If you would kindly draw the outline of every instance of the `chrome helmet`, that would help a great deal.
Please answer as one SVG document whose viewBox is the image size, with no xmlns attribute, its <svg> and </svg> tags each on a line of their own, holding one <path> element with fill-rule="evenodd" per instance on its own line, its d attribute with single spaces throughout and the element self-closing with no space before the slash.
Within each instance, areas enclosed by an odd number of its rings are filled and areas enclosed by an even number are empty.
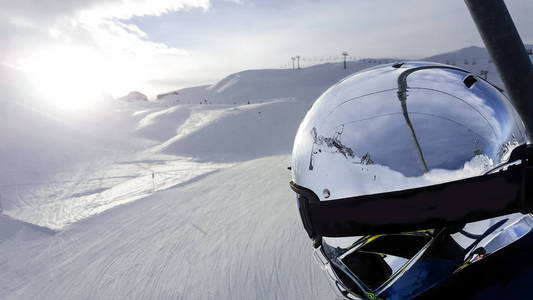
<svg viewBox="0 0 533 300">
<path fill-rule="evenodd" d="M 291 187 L 297 194 L 297 202 L 304 227 L 313 242 L 315 257 L 339 292 L 347 298 L 412 298 L 427 291 L 463 269 L 529 234 L 533 226 L 533 219 L 527 213 L 531 211 L 527 183 L 531 184 L 531 147 L 527 145 L 524 124 L 509 101 L 498 88 L 470 72 L 452 66 L 423 62 L 409 62 L 383 65 L 348 76 L 322 94 L 307 113 L 298 130 L 292 154 L 292 176 Z"/>
</svg>

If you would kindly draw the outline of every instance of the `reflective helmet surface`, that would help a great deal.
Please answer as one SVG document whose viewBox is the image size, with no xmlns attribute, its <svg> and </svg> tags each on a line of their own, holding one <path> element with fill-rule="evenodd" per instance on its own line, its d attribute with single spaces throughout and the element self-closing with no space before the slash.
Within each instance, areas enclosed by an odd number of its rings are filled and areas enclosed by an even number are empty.
<svg viewBox="0 0 533 300">
<path fill-rule="evenodd" d="M 507 98 L 495 87 L 483 79 L 459 68 L 427 62 L 411 62 L 385 65 L 361 71 L 345 78 L 322 94 L 307 113 L 297 132 L 292 155 L 292 178 L 294 183 L 313 192 L 322 201 L 333 201 L 337 199 L 423 187 L 483 175 L 506 163 L 512 150 L 526 141 L 524 124 Z M 353 298 L 376 296 L 408 298 L 418 295 L 465 266 L 514 242 L 526 233 L 533 232 L 533 218 L 529 215 L 516 214 L 467 224 L 462 229 L 478 233 L 473 235 L 465 231 L 458 235 L 444 228 L 394 234 L 358 236 L 337 238 L 321 237 L 319 244 L 315 243 L 315 256 L 338 290 L 345 296 Z M 519 230 L 523 235 L 507 234 Z"/>
<path fill-rule="evenodd" d="M 480 175 L 507 159 L 511 149 L 525 142 L 524 125 L 511 104 L 499 90 L 484 80 L 465 71 L 454 67 L 431 63 L 411 62 L 402 64 L 380 66 L 351 75 L 330 88 L 315 102 L 300 125 L 295 139 L 292 157 L 292 174 L 294 183 L 313 191 L 322 201 L 327 200 L 420 187 Z"/>
</svg>

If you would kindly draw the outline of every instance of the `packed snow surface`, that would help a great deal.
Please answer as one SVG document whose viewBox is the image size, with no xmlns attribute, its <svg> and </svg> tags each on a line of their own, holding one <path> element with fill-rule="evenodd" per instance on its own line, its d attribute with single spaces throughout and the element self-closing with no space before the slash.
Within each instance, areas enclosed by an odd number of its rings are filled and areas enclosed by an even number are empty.
<svg viewBox="0 0 533 300">
<path fill-rule="evenodd" d="M 108 100 L 92 110 L 67 114 L 38 107 L 33 95 L 14 90 L 13 96 L 1 100 L 2 112 L 10 112 L 1 121 L 3 143 L 0 147 L 0 158 L 3 167 L 0 173 L 0 253 L 0 299 L 116 299 L 135 298 L 158 299 L 256 299 L 332 298 L 333 294 L 318 267 L 313 263 L 308 239 L 300 224 L 293 193 L 289 189 L 289 154 L 298 124 L 314 99 L 298 99 L 292 94 L 256 99 L 236 104 L 230 101 L 200 103 L 202 92 L 197 95 L 198 102 L 184 103 Z M 222 92 L 239 86 L 236 81 L 216 89 Z M 346 76 L 347 72 L 341 69 L 334 81 Z M 20 80 L 9 86 L 24 86 L 24 81 Z"/>
<path fill-rule="evenodd" d="M 310 243 L 301 225 L 293 192 L 288 189 L 290 157 L 293 139 L 300 121 L 315 99 L 330 86 L 351 73 L 374 65 L 368 61 L 349 62 L 347 71 L 340 63 L 319 65 L 299 70 L 250 70 L 231 75 L 211 86 L 192 87 L 168 93 L 155 102 L 107 99 L 91 110 L 67 113 L 43 107 L 37 95 L 31 94 L 23 77 L 14 70 L 1 66 L 0 133 L 0 299 L 332 299 L 334 295 L 322 273 L 312 260 Z M 462 68 L 475 67 L 475 73 L 488 68 L 490 77 L 495 75 L 484 49 L 469 49 L 431 58 L 440 62 L 452 61 Z M 469 59 L 469 66 L 459 64 Z"/>
</svg>

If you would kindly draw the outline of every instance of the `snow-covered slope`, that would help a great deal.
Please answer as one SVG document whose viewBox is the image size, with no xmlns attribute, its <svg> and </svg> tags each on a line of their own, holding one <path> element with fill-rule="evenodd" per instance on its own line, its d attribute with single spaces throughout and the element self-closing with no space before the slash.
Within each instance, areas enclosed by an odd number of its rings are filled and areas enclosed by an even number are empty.
<svg viewBox="0 0 533 300">
<path fill-rule="evenodd" d="M 283 98 L 291 98 L 311 102 L 315 100 L 322 92 L 341 79 L 355 72 L 376 65 L 365 61 L 348 62 L 348 69 L 343 69 L 342 63 L 328 63 L 301 69 L 248 70 L 230 75 L 211 86 L 203 86 L 178 90 L 176 95 L 164 96 L 161 100 L 169 103 L 194 104 L 206 103 L 223 104 L 239 104 L 256 103 Z"/>
<path fill-rule="evenodd" d="M 116 299 L 132 298 L 151 299 L 331 299 L 333 295 L 317 265 L 313 262 L 307 237 L 301 230 L 293 196 L 287 188 L 288 176 L 286 155 L 253 160 L 199 179 L 189 184 L 156 194 L 147 199 L 119 209 L 112 210 L 71 226 L 68 230 L 35 240 L 24 240 L 18 237 L 2 244 L 0 291 L 3 299 Z"/>
<path fill-rule="evenodd" d="M 96 108 L 78 113 L 62 113 L 41 105 L 37 97 L 24 88 L 27 84 L 17 71 L 2 67 L 0 81 L 3 92 L 0 103 L 0 254 L 0 299 L 74 299 L 85 298 L 122 299 L 126 298 L 187 299 L 299 299 L 303 298 L 326 299 L 334 297 L 321 273 L 312 261 L 309 242 L 299 220 L 293 193 L 289 189 L 289 155 L 298 124 L 315 99 L 330 86 L 347 75 L 376 64 L 366 61 L 349 62 L 347 71 L 338 63 L 319 65 L 299 70 L 249 70 L 230 75 L 214 85 L 182 89 L 153 102 L 105 101 Z M 494 74 L 488 60 L 480 56 L 484 49 L 470 48 L 426 59 L 443 63 L 455 61 L 457 66 L 475 71 L 489 69 L 489 81 Z M 475 56 L 476 65 L 470 63 Z"/>
</svg>

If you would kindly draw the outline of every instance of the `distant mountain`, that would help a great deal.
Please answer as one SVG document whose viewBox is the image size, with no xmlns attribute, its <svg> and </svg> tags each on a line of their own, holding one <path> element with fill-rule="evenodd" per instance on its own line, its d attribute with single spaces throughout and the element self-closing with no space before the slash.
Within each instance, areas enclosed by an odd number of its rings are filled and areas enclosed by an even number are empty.
<svg viewBox="0 0 533 300">
<path fill-rule="evenodd" d="M 505 88 L 488 53 L 487 49 L 482 47 L 473 46 L 450 52 L 431 56 L 421 60 L 436 62 L 453 65 L 469 71 L 477 75 L 481 75 L 481 71 L 487 71 L 487 80 L 493 84 L 503 89 Z M 533 45 L 527 44 L 524 46 L 528 49 L 532 49 Z"/>
<path fill-rule="evenodd" d="M 441 62 L 446 60 L 450 60 L 450 64 L 454 62 L 459 64 L 461 61 L 468 60 L 472 61 L 484 59 L 486 60 L 490 59 L 489 55 L 486 49 L 482 47 L 472 46 L 470 47 L 464 48 L 450 52 L 445 53 L 432 56 L 428 57 L 422 60 L 431 61 L 437 61 Z"/>
</svg>

